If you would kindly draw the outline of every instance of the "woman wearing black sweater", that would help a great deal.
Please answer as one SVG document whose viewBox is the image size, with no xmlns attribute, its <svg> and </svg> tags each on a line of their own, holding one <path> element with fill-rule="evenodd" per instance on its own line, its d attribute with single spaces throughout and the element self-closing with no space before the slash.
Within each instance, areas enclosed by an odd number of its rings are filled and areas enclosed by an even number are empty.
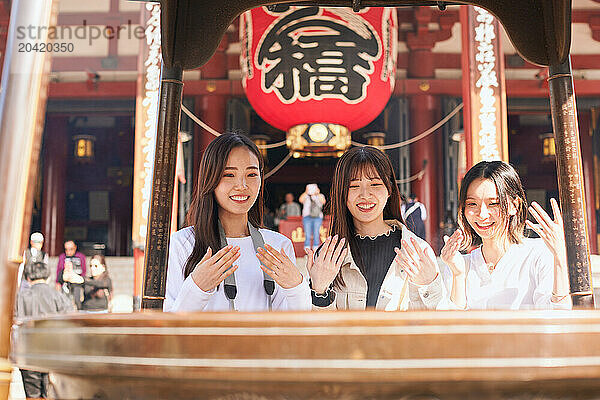
<svg viewBox="0 0 600 400">
<path fill-rule="evenodd" d="M 107 310 L 108 308 L 112 293 L 112 283 L 108 273 L 104 256 L 100 255 L 95 255 L 90 262 L 91 277 L 84 280 L 84 295 L 83 310 Z"/>
</svg>

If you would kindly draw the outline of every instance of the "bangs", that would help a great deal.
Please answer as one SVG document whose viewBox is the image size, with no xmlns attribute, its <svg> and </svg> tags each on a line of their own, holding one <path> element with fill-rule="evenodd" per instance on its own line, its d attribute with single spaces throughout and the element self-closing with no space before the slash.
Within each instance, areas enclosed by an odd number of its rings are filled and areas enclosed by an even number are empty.
<svg viewBox="0 0 600 400">
<path fill-rule="evenodd" d="M 365 176 L 369 179 L 380 179 L 384 180 L 384 177 L 373 162 L 369 160 L 360 160 L 352 165 L 349 172 L 349 181 L 355 180 L 359 180 L 361 176 Z"/>
</svg>

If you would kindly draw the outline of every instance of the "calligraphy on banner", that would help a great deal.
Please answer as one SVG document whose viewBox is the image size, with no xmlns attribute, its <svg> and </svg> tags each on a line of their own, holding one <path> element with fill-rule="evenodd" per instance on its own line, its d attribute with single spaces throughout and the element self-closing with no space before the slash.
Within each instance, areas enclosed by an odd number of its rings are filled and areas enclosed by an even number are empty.
<svg viewBox="0 0 600 400">
<path fill-rule="evenodd" d="M 140 64 L 138 68 L 139 78 L 136 108 L 134 171 L 134 197 L 132 235 L 134 246 L 142 247 L 145 243 L 152 186 L 152 176 L 153 172 L 158 110 L 158 105 L 160 86 L 161 61 L 160 8 L 160 4 L 146 4 L 144 9 L 145 31 L 146 41 L 140 43 Z"/>
<path fill-rule="evenodd" d="M 507 136 L 506 103 L 503 56 L 500 40 L 500 26 L 495 17 L 483 8 L 468 6 L 461 10 L 461 22 L 463 26 L 463 39 L 467 47 L 465 55 L 469 59 L 463 59 L 463 69 L 468 77 L 464 84 L 463 94 L 465 99 L 465 131 L 468 135 L 467 144 L 470 148 L 468 150 L 472 165 L 482 160 L 508 160 L 508 140 Z"/>
</svg>

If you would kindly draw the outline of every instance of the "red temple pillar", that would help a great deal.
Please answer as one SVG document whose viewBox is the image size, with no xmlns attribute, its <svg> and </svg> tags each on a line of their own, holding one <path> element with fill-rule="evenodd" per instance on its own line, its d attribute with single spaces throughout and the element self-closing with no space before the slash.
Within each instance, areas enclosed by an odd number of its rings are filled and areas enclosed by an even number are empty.
<svg viewBox="0 0 600 400">
<path fill-rule="evenodd" d="M 66 211 L 66 181 L 68 150 L 68 139 L 66 133 L 68 129 L 67 122 L 67 117 L 55 117 L 49 116 L 46 124 L 43 154 L 43 184 L 42 217 L 42 232 L 45 238 L 45 250 L 52 256 L 56 256 L 63 252 L 64 230 Z"/>
<path fill-rule="evenodd" d="M 227 79 L 227 56 L 226 52 L 228 45 L 228 39 L 226 35 L 222 40 L 213 56 L 206 65 L 201 68 L 201 79 L 208 80 L 206 89 L 208 94 L 196 97 L 195 106 L 195 114 L 205 123 L 216 131 L 221 133 L 225 131 L 226 123 L 226 108 L 229 96 L 211 93 L 216 90 L 216 86 L 211 80 L 215 80 Z M 195 152 L 194 169 L 197 170 L 203 152 L 211 141 L 216 137 L 212 134 L 196 124 L 195 131 Z M 195 180 L 196 174 L 193 175 Z"/>
<path fill-rule="evenodd" d="M 411 145 L 410 158 L 411 176 L 422 170 L 426 161 L 425 172 L 422 178 L 411 182 L 411 190 L 427 208 L 427 218 L 425 222 L 427 239 L 434 249 L 438 247 L 439 218 L 440 188 L 443 188 L 442 160 L 441 143 L 438 135 L 432 134 Z M 440 98 L 427 94 L 413 95 L 410 100 L 411 130 L 411 136 L 417 135 L 433 126 L 439 119 Z"/>
<path fill-rule="evenodd" d="M 209 126 L 218 132 L 221 133 L 225 131 L 226 123 L 226 112 L 228 96 L 222 95 L 211 94 L 207 95 L 199 96 L 201 119 Z M 201 141 L 203 144 L 203 151 L 206 147 L 215 137 L 212 133 L 202 129 L 201 136 Z"/>
<path fill-rule="evenodd" d="M 205 123 L 212 128 L 221 133 L 225 131 L 227 96 L 210 94 L 211 95 L 203 95 L 195 97 L 195 106 L 194 113 Z M 196 124 L 194 128 L 195 141 L 194 142 L 194 158 L 193 163 L 194 165 L 193 178 L 195 182 L 197 179 L 197 174 L 201 158 L 204 151 L 208 145 L 215 137 L 215 136 Z"/>
<path fill-rule="evenodd" d="M 4 63 L 4 58 L 6 51 L 6 43 L 9 29 L 9 24 L 11 8 L 11 3 L 7 1 L 2 1 L 0 4 L 0 77 L 1 75 L 1 71 L 3 67 Z"/>
<path fill-rule="evenodd" d="M 439 31 L 429 31 L 428 23 L 434 15 L 430 9 L 420 8 L 415 10 L 416 32 L 407 35 L 407 45 L 410 51 L 407 74 L 409 78 L 423 79 L 420 86 L 422 93 L 411 96 L 410 101 L 410 123 L 411 137 L 417 136 L 437 123 L 440 117 L 440 101 L 438 97 L 428 93 L 429 87 L 429 80 L 435 78 L 434 55 L 431 51 L 436 42 L 442 38 Z M 425 172 L 422 178 L 411 182 L 411 190 L 427 208 L 426 233 L 427 240 L 436 251 L 440 249 L 439 232 L 440 199 L 441 195 L 439 188 L 443 188 L 442 159 L 440 134 L 434 133 L 412 144 L 410 150 L 410 163 L 411 175 L 418 174 L 424 167 L 426 161 Z"/>
<path fill-rule="evenodd" d="M 581 149 L 583 173 L 584 188 L 586 209 L 586 214 L 588 226 L 588 240 L 590 248 L 590 252 L 594 254 L 598 253 L 596 214 L 595 215 L 596 206 L 594 175 L 594 149 L 592 137 L 593 133 L 593 124 L 591 120 L 592 112 L 586 112 L 584 113 L 579 113 L 580 141 Z"/>
</svg>

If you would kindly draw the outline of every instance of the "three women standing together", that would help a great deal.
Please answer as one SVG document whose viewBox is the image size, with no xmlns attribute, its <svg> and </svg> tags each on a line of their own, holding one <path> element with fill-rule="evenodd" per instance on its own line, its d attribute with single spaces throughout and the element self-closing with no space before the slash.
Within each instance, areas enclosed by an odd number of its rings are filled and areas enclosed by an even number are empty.
<svg viewBox="0 0 600 400">
<path fill-rule="evenodd" d="M 201 171 L 188 217 L 189 226 L 172 235 L 170 248 L 164 311 L 223 310 L 255 311 L 268 310 L 306 310 L 314 308 L 361 309 L 368 307 L 385 310 L 428 309 L 570 307 L 563 228 L 558 206 L 553 199 L 554 221 L 535 202 L 529 209 L 538 224 L 526 221 L 527 204 L 519 177 L 511 166 L 502 162 L 483 162 L 473 167 L 464 178 L 459 201 L 459 228 L 447 241 L 441 253 L 442 260 L 450 267 L 452 284 L 447 289 L 431 247 L 407 229 L 400 214 L 400 198 L 392 166 L 387 156 L 375 147 L 363 147 L 350 149 L 338 161 L 332 183 L 330 209 L 331 216 L 330 235 L 318 249 L 307 249 L 307 267 L 311 282 L 298 271 L 291 241 L 281 234 L 262 228 L 263 194 L 263 158 L 253 142 L 243 135 L 225 134 L 213 140 L 204 153 L 200 167 Z M 525 223 L 542 239 L 525 239 L 524 234 Z M 479 246 L 465 257 L 457 251 L 472 246 Z"/>
</svg>

